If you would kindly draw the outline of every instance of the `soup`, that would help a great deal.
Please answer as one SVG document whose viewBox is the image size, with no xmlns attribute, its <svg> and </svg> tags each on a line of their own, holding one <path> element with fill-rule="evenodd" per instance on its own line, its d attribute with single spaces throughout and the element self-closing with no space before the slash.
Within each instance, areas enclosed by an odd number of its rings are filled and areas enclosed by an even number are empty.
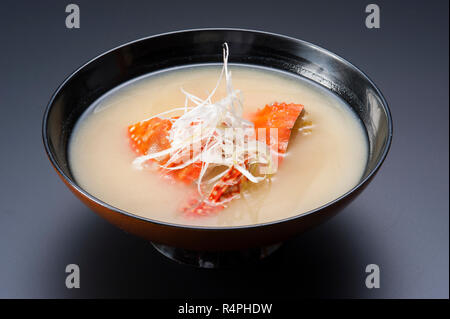
<svg viewBox="0 0 450 319">
<path fill-rule="evenodd" d="M 367 162 L 368 152 L 367 137 L 360 121 L 347 104 L 331 92 L 305 79 L 272 69 L 243 65 L 230 65 L 233 87 L 240 90 L 243 114 L 257 114 L 267 105 L 294 105 L 301 114 L 289 130 L 287 149 L 275 171 L 257 183 L 251 182 L 252 174 L 250 168 L 238 174 L 244 181 L 232 195 L 232 200 L 221 203 L 221 208 L 205 214 L 186 214 L 184 208 L 192 196 L 198 196 L 199 186 L 194 179 L 187 183 L 168 178 L 152 165 L 136 167 L 136 159 L 146 157 L 136 153 L 139 141 L 133 139 L 134 124 L 157 115 L 179 107 L 168 119 L 173 123 L 187 112 L 185 91 L 190 93 L 193 102 L 203 100 L 214 90 L 221 73 L 221 65 L 198 65 L 181 68 L 166 70 L 141 77 L 124 84 L 109 92 L 94 103 L 79 120 L 72 134 L 69 147 L 69 161 L 72 174 L 79 185 L 89 193 L 102 201 L 127 212 L 150 219 L 184 225 L 213 226 L 237 226 L 269 222 L 297 215 L 319 207 L 343 195 L 360 181 Z M 211 99 L 212 104 L 228 95 L 226 82 L 222 80 Z M 218 170 L 217 177 L 226 176 L 226 170 Z M 190 103 L 189 110 L 196 108 L 195 103 Z"/>
</svg>

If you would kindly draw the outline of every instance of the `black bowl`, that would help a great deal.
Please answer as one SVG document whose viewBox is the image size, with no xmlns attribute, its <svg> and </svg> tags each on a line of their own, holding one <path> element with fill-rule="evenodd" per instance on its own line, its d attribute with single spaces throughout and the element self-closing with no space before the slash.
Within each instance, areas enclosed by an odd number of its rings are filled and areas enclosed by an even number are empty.
<svg viewBox="0 0 450 319">
<path fill-rule="evenodd" d="M 387 103 L 373 82 L 362 72 L 345 60 L 330 52 L 307 42 L 279 35 L 256 31 L 229 29 L 203 29 L 169 33 L 146 38 L 126 44 L 102 54 L 81 67 L 68 77 L 55 92 L 48 105 L 43 119 L 43 140 L 48 156 L 56 171 L 68 187 L 85 203 L 104 218 L 121 228 L 156 243 L 197 251 L 217 251 L 236 250 L 270 245 L 281 242 L 318 224 L 335 214 L 354 199 L 368 184 L 380 167 L 388 152 L 392 137 L 392 121 Z M 221 49 L 224 42 L 228 43 L 232 51 L 229 62 L 262 66 L 283 70 L 309 79 L 334 92 L 347 102 L 361 119 L 367 132 L 370 148 L 369 157 L 364 174 L 359 183 L 345 194 L 321 207 L 296 216 L 268 223 L 236 227 L 200 227 L 172 224 L 137 216 L 114 207 L 89 194 L 77 184 L 71 172 L 67 154 L 69 138 L 76 122 L 87 108 L 102 95 L 118 85 L 136 77 L 159 70 L 183 65 L 206 63 L 217 63 L 222 61 Z"/>
</svg>

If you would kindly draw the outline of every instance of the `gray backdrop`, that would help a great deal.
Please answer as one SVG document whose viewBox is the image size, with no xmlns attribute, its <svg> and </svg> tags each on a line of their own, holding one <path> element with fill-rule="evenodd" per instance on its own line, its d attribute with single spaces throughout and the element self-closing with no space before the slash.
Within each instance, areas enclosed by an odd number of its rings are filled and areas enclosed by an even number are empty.
<svg viewBox="0 0 450 319">
<path fill-rule="evenodd" d="M 366 1 L 221 1 L 84 1 L 74 0 L 81 8 L 81 28 L 76 30 L 65 29 L 65 1 L 2 1 L 0 5 L 0 201 L 0 297 L 299 297 L 449 297 L 449 164 L 449 90 L 448 1 L 373 1 L 381 7 L 381 30 L 369 30 L 364 25 Z M 235 27 L 256 29 L 279 33 L 310 41 L 343 56 L 367 73 L 381 89 L 390 105 L 394 121 L 394 139 L 390 154 L 380 172 L 365 192 L 342 213 L 325 224 L 287 243 L 282 250 L 260 265 L 250 269 L 210 271 L 178 265 L 159 255 L 149 243 L 118 230 L 87 209 L 65 187 L 49 164 L 41 140 L 41 120 L 46 105 L 52 93 L 65 77 L 83 63 L 100 53 L 128 41 L 163 32 L 198 27 Z M 365 265 L 377 263 L 381 269 L 381 288 L 370 290 L 364 286 Z M 81 267 L 81 288 L 69 290 L 65 287 L 65 265 L 75 263 Z"/>
</svg>

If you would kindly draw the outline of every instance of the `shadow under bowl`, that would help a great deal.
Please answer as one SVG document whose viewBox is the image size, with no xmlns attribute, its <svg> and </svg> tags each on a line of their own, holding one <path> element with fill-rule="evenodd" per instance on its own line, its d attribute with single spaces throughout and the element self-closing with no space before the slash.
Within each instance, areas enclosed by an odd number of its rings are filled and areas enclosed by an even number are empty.
<svg viewBox="0 0 450 319">
<path fill-rule="evenodd" d="M 334 215 L 358 196 L 375 175 L 388 153 L 392 138 L 392 121 L 387 103 L 378 89 L 366 75 L 344 59 L 324 49 L 304 41 L 265 32 L 233 29 L 201 29 L 169 33 L 141 39 L 118 47 L 98 56 L 75 71 L 61 84 L 52 97 L 46 109 L 43 121 L 43 140 L 47 154 L 56 171 L 67 186 L 78 198 L 105 219 L 124 230 L 156 243 L 161 251 L 166 247 L 173 247 L 195 251 L 219 251 L 242 250 L 266 246 L 270 247 L 317 225 Z M 359 183 L 345 194 L 321 207 L 289 218 L 268 223 L 235 227 L 199 227 L 167 223 L 137 216 L 114 207 L 89 194 L 78 185 L 71 172 L 68 160 L 68 142 L 77 120 L 92 103 L 108 91 L 125 82 L 148 73 L 168 68 L 193 64 L 219 63 L 222 59 L 222 45 L 226 41 L 232 49 L 229 63 L 238 63 L 268 67 L 284 71 L 307 78 L 334 92 L 347 102 L 362 121 L 369 141 L 369 157 L 365 171 Z"/>
</svg>

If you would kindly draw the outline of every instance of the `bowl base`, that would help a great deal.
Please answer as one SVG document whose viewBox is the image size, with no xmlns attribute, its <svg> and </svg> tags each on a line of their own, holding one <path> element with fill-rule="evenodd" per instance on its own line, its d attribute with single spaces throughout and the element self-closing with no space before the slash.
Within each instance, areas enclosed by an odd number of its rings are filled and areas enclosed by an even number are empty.
<svg viewBox="0 0 450 319">
<path fill-rule="evenodd" d="M 269 256 L 277 250 L 283 243 L 279 243 L 268 246 L 243 250 L 231 251 L 219 251 L 215 252 L 205 251 L 194 251 L 151 242 L 152 244 L 158 252 L 159 252 L 170 259 L 182 264 L 185 264 L 201 268 L 223 268 L 253 264 Z"/>
</svg>

